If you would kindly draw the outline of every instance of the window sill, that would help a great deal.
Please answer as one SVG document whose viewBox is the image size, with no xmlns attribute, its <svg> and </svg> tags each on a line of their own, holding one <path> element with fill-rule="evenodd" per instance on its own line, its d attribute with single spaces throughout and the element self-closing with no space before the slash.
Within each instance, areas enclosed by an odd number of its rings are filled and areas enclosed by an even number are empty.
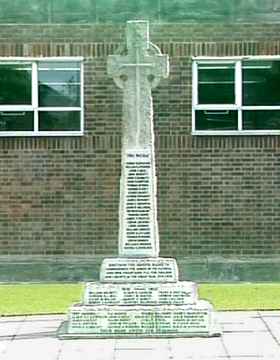
<svg viewBox="0 0 280 360">
<path fill-rule="evenodd" d="M 28 131 L 24 131 L 18 132 L 20 131 L 13 131 L 15 132 L 9 131 L 11 132 L 0 132 L 0 138 L 3 137 L 45 137 L 62 137 L 83 136 L 84 134 L 83 132 L 73 131 L 55 131 L 51 131 L 53 132 L 47 131 L 34 132 Z"/>
<path fill-rule="evenodd" d="M 210 130 L 212 131 L 200 130 L 195 130 L 197 131 L 192 131 L 192 135 L 195 136 L 251 136 L 270 135 L 280 135 L 280 130 L 246 130 L 240 131 L 236 130 L 222 131 L 216 131 Z"/>
</svg>

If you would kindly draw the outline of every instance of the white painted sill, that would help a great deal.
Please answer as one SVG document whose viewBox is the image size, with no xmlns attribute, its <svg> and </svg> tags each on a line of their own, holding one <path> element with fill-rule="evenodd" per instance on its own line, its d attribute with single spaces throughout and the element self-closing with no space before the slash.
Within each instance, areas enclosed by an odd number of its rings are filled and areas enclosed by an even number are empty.
<svg viewBox="0 0 280 360">
<path fill-rule="evenodd" d="M 202 131 L 196 130 L 198 131 L 192 131 L 192 135 L 195 136 L 252 136 L 269 135 L 273 136 L 278 135 L 280 135 L 280 130 L 252 130 L 248 131 L 244 130 L 240 131 L 236 130 L 228 131 Z"/>
<path fill-rule="evenodd" d="M 76 137 L 82 136 L 85 134 L 82 132 L 70 132 L 72 131 L 65 132 L 59 131 L 61 132 L 54 132 L 56 131 L 49 132 L 45 131 L 37 132 L 30 132 L 26 131 L 20 132 L 14 132 L 10 131 L 12 132 L 0 132 L 0 138 L 3 137 L 71 137 L 75 136 Z"/>
</svg>

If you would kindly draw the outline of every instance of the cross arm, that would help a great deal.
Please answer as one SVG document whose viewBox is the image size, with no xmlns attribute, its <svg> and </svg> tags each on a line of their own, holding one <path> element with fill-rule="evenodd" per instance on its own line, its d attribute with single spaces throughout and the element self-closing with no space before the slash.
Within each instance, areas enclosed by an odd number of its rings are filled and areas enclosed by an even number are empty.
<svg viewBox="0 0 280 360">
<path fill-rule="evenodd" d="M 124 63 L 128 60 L 125 56 L 115 55 L 110 55 L 109 57 L 108 55 L 107 66 L 107 71 L 108 75 L 112 77 L 118 87 L 123 88 L 123 82 L 122 78 L 125 74 L 125 70 L 122 65 Z"/>
<path fill-rule="evenodd" d="M 157 87 L 159 83 L 162 78 L 167 78 L 169 75 L 169 60 L 168 55 L 154 55 L 153 61 L 154 61 L 155 66 L 152 68 L 150 73 L 151 77 L 151 84 L 152 88 L 153 88 Z"/>
</svg>

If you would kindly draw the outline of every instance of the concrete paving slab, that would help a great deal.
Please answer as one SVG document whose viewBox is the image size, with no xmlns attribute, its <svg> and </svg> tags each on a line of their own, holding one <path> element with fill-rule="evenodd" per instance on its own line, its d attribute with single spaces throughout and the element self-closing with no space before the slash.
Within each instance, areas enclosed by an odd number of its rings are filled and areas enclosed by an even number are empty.
<svg viewBox="0 0 280 360">
<path fill-rule="evenodd" d="M 138 349 L 132 350 L 134 349 L 122 350 L 116 350 L 114 356 L 114 360 L 142 360 L 146 359 L 163 360 L 167 360 L 171 359 L 170 349 L 166 348 L 164 349 Z"/>
<path fill-rule="evenodd" d="M 25 320 L 26 317 L 1 317 L 0 320 L 0 340 L 8 339 L 13 337 L 17 334 Z"/>
<path fill-rule="evenodd" d="M 245 357 L 231 357 L 227 359 L 234 360 L 279 360 L 278 355 L 273 355 L 268 357 L 259 356 L 255 356 L 251 357 L 253 356 Z"/>
<path fill-rule="evenodd" d="M 32 339 L 23 339 L 19 341 L 15 340 L 11 342 L 2 356 L 1 360 L 13 360 L 17 359 L 22 358 L 30 360 L 54 360 L 56 359 L 62 344 L 58 340 L 54 338 L 49 338 L 39 339 L 37 338 L 36 340 Z"/>
<path fill-rule="evenodd" d="M 177 356 L 171 358 L 170 360 L 229 360 L 230 358 L 226 356 L 216 356 L 204 354 L 203 355 L 199 354 L 200 355 L 191 354 L 193 355 L 189 355 L 182 357 L 180 354 L 178 358 Z M 249 359 L 242 358 L 244 359 L 242 360 L 251 360 L 251 358 Z M 157 360 L 159 359 L 154 359 Z"/>
<path fill-rule="evenodd" d="M 170 347 L 170 343 L 168 339 L 120 339 L 116 341 L 115 352 L 115 360 L 131 360 L 131 359 L 135 360 L 152 359 L 169 360 L 171 357 Z"/>
<path fill-rule="evenodd" d="M 223 332 L 246 332 L 267 331 L 266 325 L 264 323 L 260 315 L 256 313 L 249 313 L 243 314 L 239 312 L 232 314 L 231 312 L 225 313 L 227 312 L 219 314 L 219 322 L 221 325 Z"/>
<path fill-rule="evenodd" d="M 0 340 L 0 359 L 2 359 L 4 355 L 7 350 L 8 344 L 9 344 L 9 340 Z"/>
<path fill-rule="evenodd" d="M 96 340 L 98 341 L 92 340 L 69 340 L 61 341 L 62 345 L 60 353 L 56 360 L 79 360 L 77 359 L 86 360 L 113 360 L 114 358 L 115 344 L 115 340 Z"/>
<path fill-rule="evenodd" d="M 20 322 L 20 321 L 25 319 L 26 316 L 1 316 L 0 314 L 0 325 L 2 321 L 3 322 L 5 323 L 8 322 L 14 322 L 12 321 Z"/>
<path fill-rule="evenodd" d="M 39 337 L 54 336 L 55 338 L 56 332 L 56 331 L 61 322 L 60 319 L 54 320 L 56 319 L 49 319 L 46 317 L 43 319 L 29 319 L 23 322 L 16 335 L 16 338 L 20 337 L 23 338 L 28 338 L 28 336 L 33 337 Z"/>
<path fill-rule="evenodd" d="M 216 338 L 189 338 L 191 339 L 186 338 L 170 339 L 171 351 L 174 359 L 178 360 L 191 359 L 214 359 L 227 356 L 227 354 L 220 337 L 219 338 L 215 337 Z"/>
<path fill-rule="evenodd" d="M 261 356 L 256 356 L 258 357 L 253 356 L 237 357 L 233 356 L 235 357 L 230 357 L 226 359 L 231 360 L 277 360 L 274 358 L 264 358 Z"/>
<path fill-rule="evenodd" d="M 280 316 L 277 317 L 275 316 L 271 317 L 263 317 L 263 321 L 268 330 L 278 343 L 279 345 L 280 343 Z"/>
<path fill-rule="evenodd" d="M 252 332 L 248 333 L 227 333 L 223 334 L 222 340 L 224 344 L 228 354 L 232 357 L 251 357 L 255 356 L 256 357 L 261 356 L 265 359 L 269 359 L 270 357 L 277 356 L 280 360 L 280 350 L 278 345 L 272 337 L 268 332 Z"/>
<path fill-rule="evenodd" d="M 169 340 L 167 339 L 117 339 L 116 342 L 115 349 L 118 350 L 130 350 L 141 349 L 152 350 L 158 348 L 169 347 Z"/>
<path fill-rule="evenodd" d="M 244 319 L 245 320 L 249 318 L 258 318 L 260 315 L 258 311 L 219 311 L 221 312 L 216 312 L 217 315 L 219 320 L 223 321 L 224 320 L 229 320 L 233 322 L 238 321 L 240 321 L 240 319 Z"/>
<path fill-rule="evenodd" d="M 258 312 L 259 316 L 264 317 L 280 317 L 280 310 L 271 310 L 269 311 L 260 311 Z"/>
</svg>

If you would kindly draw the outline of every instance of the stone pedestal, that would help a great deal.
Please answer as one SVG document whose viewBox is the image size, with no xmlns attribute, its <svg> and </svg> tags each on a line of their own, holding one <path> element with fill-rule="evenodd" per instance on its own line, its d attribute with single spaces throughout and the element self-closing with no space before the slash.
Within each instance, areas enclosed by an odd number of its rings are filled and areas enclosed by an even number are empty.
<svg viewBox="0 0 280 360">
<path fill-rule="evenodd" d="M 190 281 L 178 281 L 178 274 L 176 261 L 172 259 L 157 258 L 147 259 L 115 258 L 117 259 L 105 259 L 101 268 L 101 282 L 87 283 L 82 302 L 71 307 L 68 314 L 68 321 L 62 325 L 58 332 L 61 339 L 121 337 L 179 337 L 202 336 L 216 336 L 221 333 L 216 321 L 212 305 L 208 301 L 198 300 L 197 285 Z M 109 278 L 113 282 L 107 282 Z"/>
<path fill-rule="evenodd" d="M 72 306 L 69 311 L 67 323 L 62 326 L 59 332 L 59 338 L 104 337 L 161 337 L 184 336 L 211 336 L 219 333 L 216 327 L 212 305 L 205 301 L 198 301 L 196 284 L 189 282 L 179 282 L 177 265 L 175 259 L 159 257 L 159 239 L 157 219 L 156 177 L 154 155 L 153 111 L 151 89 L 159 84 L 160 79 L 168 77 L 168 56 L 161 54 L 159 49 L 149 41 L 148 23 L 144 21 L 132 21 L 127 23 L 127 55 L 111 55 L 108 60 L 108 72 L 124 92 L 123 109 L 122 167 L 120 186 L 119 227 L 119 258 L 104 259 L 101 267 L 100 282 L 87 284 L 82 303 Z"/>
<path fill-rule="evenodd" d="M 160 283 L 121 283 L 117 284 L 111 283 L 98 283 L 87 283 L 82 303 L 73 305 L 69 310 L 68 321 L 62 325 L 58 332 L 61 339 L 121 337 L 170 337 L 215 336 L 219 335 L 220 331 L 215 318 L 212 305 L 206 301 L 198 300 L 196 283 L 190 282 Z"/>
</svg>

